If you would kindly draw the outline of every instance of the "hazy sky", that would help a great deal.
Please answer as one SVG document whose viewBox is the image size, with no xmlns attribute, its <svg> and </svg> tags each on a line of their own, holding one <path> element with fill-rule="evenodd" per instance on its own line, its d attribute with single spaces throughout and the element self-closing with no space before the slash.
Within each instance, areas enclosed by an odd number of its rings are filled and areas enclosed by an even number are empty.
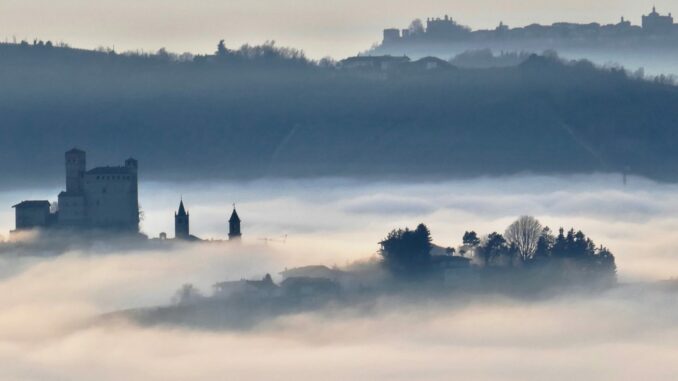
<svg viewBox="0 0 678 381">
<path fill-rule="evenodd" d="M 115 46 L 117 50 L 156 50 L 162 46 L 177 52 L 189 51 L 196 53 L 212 52 L 218 40 L 224 38 L 229 46 L 275 40 L 280 44 L 304 49 L 312 58 L 330 55 L 340 58 L 366 49 L 379 40 L 383 27 L 406 27 L 412 19 L 448 14 L 463 23 L 475 28 L 495 27 L 501 20 L 515 27 L 535 22 L 546 23 L 557 21 L 590 22 L 595 21 L 606 23 L 617 22 L 622 15 L 635 23 L 656 4 L 662 14 L 678 10 L 677 0 L 610 0 L 589 1 L 581 0 L 472 0 L 374 0 L 368 1 L 352 0 L 319 1 L 315 0 L 36 0 L 0 0 L 0 38 L 9 40 L 41 38 L 67 42 L 74 46 L 90 48 Z"/>
</svg>

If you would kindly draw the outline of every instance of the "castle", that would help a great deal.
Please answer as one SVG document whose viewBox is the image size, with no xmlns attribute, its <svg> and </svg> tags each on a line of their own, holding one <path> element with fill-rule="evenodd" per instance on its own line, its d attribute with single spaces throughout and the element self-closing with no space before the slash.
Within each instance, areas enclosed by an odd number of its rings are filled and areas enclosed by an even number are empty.
<svg viewBox="0 0 678 381">
<path fill-rule="evenodd" d="M 132 158 L 127 159 L 123 166 L 114 166 L 98 167 L 87 170 L 85 152 L 75 148 L 65 153 L 66 189 L 58 195 L 58 202 L 53 205 L 45 200 L 35 200 L 25 201 L 13 206 L 15 213 L 16 231 L 53 228 L 110 230 L 137 233 L 139 229 L 138 182 L 138 162 Z"/>
<path fill-rule="evenodd" d="M 467 42 L 546 39 L 551 40 L 565 40 L 569 41 L 607 39 L 617 40 L 632 39 L 642 39 L 662 37 L 678 37 L 678 24 L 674 24 L 674 19 L 671 14 L 661 16 L 654 7 L 650 14 L 642 16 L 642 26 L 636 26 L 622 17 L 619 23 L 604 25 L 598 23 L 582 24 L 560 22 L 549 26 L 545 25 L 533 24 L 518 28 L 510 28 L 502 22 L 495 29 L 474 31 L 467 27 L 460 25 L 447 15 L 443 18 L 430 18 L 426 20 L 426 27 L 415 22 L 410 28 L 406 29 L 389 28 L 384 30 L 382 46 L 390 46 L 403 43 L 438 42 Z"/>
<path fill-rule="evenodd" d="M 46 200 L 27 200 L 13 206 L 15 210 L 15 229 L 12 233 L 33 230 L 52 230 L 57 229 L 80 230 L 96 230 L 112 232 L 139 233 L 138 178 L 138 161 L 132 158 L 127 159 L 122 166 L 109 166 L 87 169 L 85 152 L 75 148 L 65 153 L 66 190 L 58 194 L 58 202 L 53 204 Z M 175 222 L 175 240 L 199 241 L 200 239 L 190 234 L 190 216 L 181 199 L 178 211 L 174 214 Z M 229 240 L 239 240 L 241 236 L 241 221 L 234 206 L 229 222 Z M 166 240 L 166 234 L 161 232 L 161 238 Z"/>
</svg>

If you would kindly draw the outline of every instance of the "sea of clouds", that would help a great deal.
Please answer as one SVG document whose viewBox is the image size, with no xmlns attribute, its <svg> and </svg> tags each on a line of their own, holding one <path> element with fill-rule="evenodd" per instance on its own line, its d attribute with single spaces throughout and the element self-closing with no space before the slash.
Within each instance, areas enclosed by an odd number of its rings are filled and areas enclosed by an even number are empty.
<svg viewBox="0 0 678 381">
<path fill-rule="evenodd" d="M 261 180 L 248 182 L 185 184 L 141 183 L 140 199 L 144 212 L 143 229 L 149 236 L 173 232 L 173 215 L 181 195 L 190 212 L 192 233 L 204 238 L 225 239 L 233 201 L 243 221 L 243 244 L 174 245 L 165 249 L 150 247 L 121 251 L 108 243 L 51 257 L 24 256 L 21 252 L 4 253 L 0 261 L 0 380 L 96 379 L 101 380 L 268 379 L 388 380 L 401 379 L 528 380 L 673 380 L 678 372 L 678 293 L 654 284 L 678 275 L 678 187 L 632 177 L 626 187 L 618 176 L 593 176 L 545 177 L 528 176 L 451 181 L 410 182 L 402 181 L 367 182 L 342 179 L 292 180 Z M 496 296 L 444 300 L 383 298 L 370 307 L 344 307 L 272 318 L 253 329 L 232 331 L 174 327 L 143 327 L 127 321 L 103 321 L 98 317 L 112 311 L 167 304 L 178 287 L 190 282 L 208 294 L 214 282 L 260 277 L 270 272 L 277 281 L 283 268 L 309 264 L 342 265 L 375 256 L 378 242 L 391 229 L 427 222 L 438 246 L 458 246 L 465 230 L 476 230 L 480 235 L 503 229 L 521 214 L 532 214 L 555 230 L 559 226 L 579 228 L 615 253 L 622 286 L 601 294 L 560 296 L 545 300 L 517 300 Z M 12 204 L 28 198 L 54 199 L 58 189 L 36 189 L 0 194 L 0 224 L 5 232 L 13 227 Z"/>
</svg>

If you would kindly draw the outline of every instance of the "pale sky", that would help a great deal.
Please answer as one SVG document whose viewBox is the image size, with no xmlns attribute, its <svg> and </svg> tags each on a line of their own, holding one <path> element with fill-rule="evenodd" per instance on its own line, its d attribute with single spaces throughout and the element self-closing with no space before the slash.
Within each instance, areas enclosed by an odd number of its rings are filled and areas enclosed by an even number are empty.
<svg viewBox="0 0 678 381">
<path fill-rule="evenodd" d="M 494 27 L 501 21 L 512 26 L 522 26 L 533 22 L 548 23 L 559 21 L 613 23 L 623 16 L 639 25 L 641 15 L 648 13 L 654 3 L 661 13 L 678 12 L 678 0 L 512 0 L 417 0 L 338 0 L 330 1 L 308 0 L 0 0 L 0 39 L 40 39 L 66 42 L 73 46 L 85 48 L 114 47 L 119 51 L 139 49 L 153 51 L 163 47 L 175 52 L 211 53 L 219 40 L 224 39 L 229 47 L 236 47 L 244 43 L 260 43 L 267 40 L 276 40 L 278 44 L 302 49 L 314 59 L 328 55 L 341 58 L 367 49 L 381 38 L 381 30 L 386 27 L 406 27 L 412 19 L 448 15 L 475 29 Z"/>
</svg>

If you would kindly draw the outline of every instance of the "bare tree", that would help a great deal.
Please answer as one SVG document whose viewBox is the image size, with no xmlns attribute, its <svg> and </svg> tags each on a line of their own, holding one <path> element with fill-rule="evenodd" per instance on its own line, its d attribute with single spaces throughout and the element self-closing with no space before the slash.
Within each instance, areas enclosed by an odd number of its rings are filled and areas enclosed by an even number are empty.
<svg viewBox="0 0 678 381">
<path fill-rule="evenodd" d="M 530 216 L 522 216 L 506 229 L 505 236 L 509 244 L 515 246 L 522 260 L 525 261 L 533 258 L 538 246 L 539 239 L 542 232 L 542 227 L 538 220 Z"/>
</svg>

